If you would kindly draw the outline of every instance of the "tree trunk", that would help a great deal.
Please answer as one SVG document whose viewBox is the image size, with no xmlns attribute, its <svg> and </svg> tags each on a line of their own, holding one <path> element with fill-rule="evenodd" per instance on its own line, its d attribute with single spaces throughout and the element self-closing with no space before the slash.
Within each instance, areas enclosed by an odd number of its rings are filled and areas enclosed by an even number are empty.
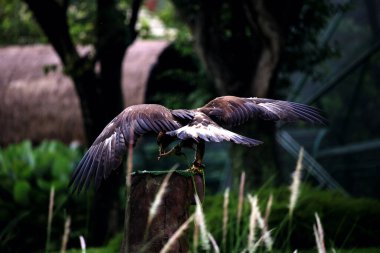
<svg viewBox="0 0 380 253">
<path fill-rule="evenodd" d="M 134 0 L 132 3 L 132 12 L 128 26 L 125 25 L 125 17 L 122 11 L 118 9 L 116 1 L 112 0 L 97 0 L 97 16 L 96 35 L 95 56 L 86 55 L 80 56 L 76 49 L 71 37 L 68 24 L 67 15 L 68 1 L 42 0 L 25 0 L 29 7 L 33 13 L 35 18 L 50 42 L 57 53 L 64 67 L 64 72 L 72 78 L 78 95 L 80 99 L 87 142 L 92 143 L 107 123 L 113 119 L 123 108 L 121 81 L 122 62 L 127 48 L 135 39 L 137 35 L 135 28 L 137 17 L 141 2 L 141 0 Z M 94 70 L 97 63 L 99 66 L 99 71 Z"/>
<path fill-rule="evenodd" d="M 127 48 L 135 40 L 137 33 L 135 29 L 138 13 L 142 0 L 132 0 L 131 14 L 128 26 L 126 26 L 124 12 L 118 9 L 116 0 L 97 0 L 97 14 L 95 56 L 86 55 L 81 57 L 75 47 L 70 34 L 67 17 L 68 0 L 59 1 L 51 0 L 25 0 L 37 21 L 62 61 L 65 73 L 72 78 L 80 101 L 87 143 L 92 143 L 107 124 L 124 109 L 123 105 L 121 83 L 122 62 Z M 118 194 L 120 182 L 118 175 L 112 175 L 96 194 L 93 209 L 91 213 L 91 232 L 88 239 L 92 246 L 102 245 L 104 241 L 116 231 L 114 224 L 120 224 L 118 216 L 113 214 L 117 212 Z M 99 67 L 99 71 L 95 70 L 96 63 Z"/>
<path fill-rule="evenodd" d="M 156 215 L 148 229 L 147 228 L 147 223 L 149 211 L 162 182 L 166 175 L 138 174 L 133 176 L 132 183 L 132 188 L 130 198 L 129 246 L 129 252 L 138 252 L 144 248 L 144 252 L 150 252 L 155 253 L 160 251 L 170 238 L 176 231 L 189 217 L 189 206 L 195 203 L 194 196 L 197 191 L 199 197 L 203 201 L 204 191 L 203 179 L 201 175 L 194 175 L 194 177 L 180 175 L 174 172 L 169 180 L 168 186 Z M 176 241 L 170 252 L 182 253 L 189 252 L 189 245 L 185 234 Z M 196 191 L 194 189 L 195 184 Z"/>
</svg>

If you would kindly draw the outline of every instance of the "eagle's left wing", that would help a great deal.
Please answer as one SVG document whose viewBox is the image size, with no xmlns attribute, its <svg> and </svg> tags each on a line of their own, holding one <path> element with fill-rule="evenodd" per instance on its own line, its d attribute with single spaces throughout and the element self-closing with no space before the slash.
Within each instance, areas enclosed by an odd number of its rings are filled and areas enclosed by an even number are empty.
<svg viewBox="0 0 380 253">
<path fill-rule="evenodd" d="M 80 192 L 83 187 L 87 188 L 93 178 L 95 187 L 98 187 L 103 179 L 107 178 L 112 171 L 120 166 L 129 144 L 134 144 L 137 138 L 147 133 L 151 132 L 156 133 L 175 130 L 182 126 L 177 120 L 170 110 L 160 105 L 135 105 L 127 108 L 116 117 L 107 125 L 88 150 L 74 171 L 70 184 L 74 186 L 74 190 Z M 183 111 L 179 110 L 175 113 L 186 115 L 186 110 Z"/>
<path fill-rule="evenodd" d="M 310 106 L 298 103 L 286 101 L 260 98 L 245 98 L 230 96 L 222 96 L 224 97 L 219 97 L 211 101 L 201 108 L 197 109 L 210 117 L 218 123 L 223 125 L 232 126 L 239 125 L 247 121 L 252 118 L 259 118 L 265 120 L 278 121 L 280 120 L 289 122 L 292 121 L 300 120 L 312 123 L 324 124 L 326 120 L 321 114 L 319 110 Z"/>
</svg>

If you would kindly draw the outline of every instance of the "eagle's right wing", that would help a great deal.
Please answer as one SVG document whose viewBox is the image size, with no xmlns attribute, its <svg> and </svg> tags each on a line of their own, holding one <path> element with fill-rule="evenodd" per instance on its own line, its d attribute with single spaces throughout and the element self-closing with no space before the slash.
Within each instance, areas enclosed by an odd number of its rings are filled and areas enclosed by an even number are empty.
<svg viewBox="0 0 380 253">
<path fill-rule="evenodd" d="M 74 171 L 70 184 L 74 186 L 74 190 L 80 192 L 83 187 L 88 188 L 92 178 L 94 178 L 95 187 L 98 187 L 103 179 L 107 178 L 112 171 L 119 167 L 127 150 L 129 143 L 134 144 L 138 137 L 146 133 L 151 132 L 158 133 L 162 131 L 170 131 L 178 129 L 181 125 L 172 114 L 170 110 L 160 105 L 135 105 L 127 108 L 110 122 L 104 129 L 88 150 Z"/>
<path fill-rule="evenodd" d="M 300 120 L 312 123 L 317 123 L 322 124 L 326 123 L 326 119 L 321 114 L 319 110 L 310 106 L 298 103 L 286 101 L 261 98 L 246 98 L 230 96 L 223 96 L 212 100 L 204 106 L 198 109 L 200 111 L 206 114 L 220 124 L 230 126 L 234 126 L 239 125 L 253 118 L 257 118 L 265 120 L 278 121 L 280 120 L 288 122 L 293 121 Z"/>
<path fill-rule="evenodd" d="M 262 142 L 257 140 L 246 137 L 235 133 L 223 128 L 216 123 L 206 115 L 201 112 L 195 112 L 191 121 L 186 125 L 176 130 L 165 133 L 171 136 L 177 136 L 178 138 L 183 140 L 192 139 L 198 142 L 202 140 L 208 142 L 218 142 L 227 141 L 232 142 L 238 144 L 245 145 L 250 147 L 262 144 Z"/>
</svg>

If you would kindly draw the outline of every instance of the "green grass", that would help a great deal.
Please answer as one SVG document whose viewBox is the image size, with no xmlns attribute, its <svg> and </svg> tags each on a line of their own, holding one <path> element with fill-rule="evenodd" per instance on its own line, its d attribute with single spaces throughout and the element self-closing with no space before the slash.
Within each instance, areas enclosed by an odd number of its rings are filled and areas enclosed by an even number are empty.
<svg viewBox="0 0 380 253">
<path fill-rule="evenodd" d="M 286 187 L 271 189 L 262 189 L 258 194 L 261 212 L 264 213 L 266 203 L 270 193 L 273 193 L 274 199 L 271 214 L 269 218 L 269 229 L 273 229 L 273 234 L 275 237 L 275 248 L 280 248 L 289 247 L 292 249 L 307 249 L 315 247 L 315 240 L 312 227 L 315 222 L 314 212 L 317 212 L 321 219 L 325 234 L 326 247 L 338 249 L 347 248 L 377 247 L 380 246 L 378 239 L 380 232 L 380 201 L 372 199 L 346 197 L 336 192 L 318 190 L 305 185 L 301 187 L 301 194 L 295 209 L 291 226 L 291 233 L 289 236 L 289 228 L 288 209 L 287 205 L 289 198 L 289 192 Z M 222 235 L 222 217 L 223 195 L 207 196 L 203 204 L 209 230 L 220 243 Z M 230 221 L 228 234 L 230 234 L 228 242 L 234 245 L 241 242 L 246 243 L 248 227 L 248 221 L 250 209 L 248 203 L 244 204 L 242 223 L 242 230 L 237 233 L 236 224 L 237 194 L 232 194 L 230 200 Z M 230 236 L 234 234 L 240 234 L 237 239 Z"/>
</svg>

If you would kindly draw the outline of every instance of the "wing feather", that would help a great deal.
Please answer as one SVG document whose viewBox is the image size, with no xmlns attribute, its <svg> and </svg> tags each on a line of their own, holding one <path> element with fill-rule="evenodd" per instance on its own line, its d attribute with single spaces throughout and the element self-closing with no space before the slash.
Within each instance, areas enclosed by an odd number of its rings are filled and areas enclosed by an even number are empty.
<svg viewBox="0 0 380 253">
<path fill-rule="evenodd" d="M 92 177 L 94 177 L 94 184 L 96 189 L 98 188 L 102 180 L 102 176 L 101 175 L 107 167 L 108 161 L 111 159 L 108 159 L 108 149 L 107 147 L 103 147 L 100 152 L 98 156 L 97 156 L 99 160 L 98 161 L 96 165 L 96 167 L 93 167 L 91 173 L 88 174 L 86 179 L 85 186 L 86 191 L 89 187 Z"/>
<path fill-rule="evenodd" d="M 79 170 L 79 174 L 75 179 L 73 176 L 74 182 L 74 192 L 76 189 L 79 193 L 80 192 L 84 185 L 88 174 L 91 174 L 92 169 L 94 165 L 96 159 L 95 159 L 98 153 L 100 146 L 99 146 L 90 147 L 93 149 L 89 149 L 86 153 L 83 159 L 87 160 L 86 161 L 81 167 L 77 167 L 77 170 Z"/>
<path fill-rule="evenodd" d="M 310 106 L 298 103 L 278 100 L 259 98 L 243 98 L 231 96 L 225 96 L 216 98 L 197 110 L 202 112 L 209 116 L 217 122 L 222 125 L 232 126 L 239 125 L 253 118 L 259 118 L 265 120 L 277 121 L 280 120 L 288 122 L 300 120 L 312 123 L 326 124 L 326 120 L 318 109 Z"/>
<path fill-rule="evenodd" d="M 120 166 L 128 146 L 129 142 L 135 143 L 138 137 L 150 132 L 156 133 L 176 130 L 182 126 L 177 120 L 170 110 L 160 105 L 135 105 L 127 108 L 110 122 L 104 129 L 85 154 L 74 171 L 70 184 L 73 185 L 74 191 L 80 192 L 83 188 L 88 188 L 93 178 L 95 187 L 99 186 L 103 179 L 109 176 L 111 172 Z"/>
<path fill-rule="evenodd" d="M 192 121 L 187 125 L 176 130 L 165 133 L 171 136 L 177 136 L 178 138 L 183 140 L 192 139 L 197 142 L 201 140 L 208 142 L 216 142 L 227 141 L 248 146 L 250 147 L 262 144 L 262 142 L 260 141 L 243 136 L 230 131 L 223 128 L 216 123 L 210 118 L 206 115 L 201 112 L 196 112 L 196 113 Z"/>
<path fill-rule="evenodd" d="M 104 171 L 106 168 L 110 168 L 111 161 L 112 160 L 107 158 L 110 157 L 114 157 L 111 155 L 113 154 L 108 151 L 110 151 L 109 146 L 105 145 L 102 150 L 99 156 L 99 161 L 96 167 L 96 168 L 97 169 L 93 168 L 94 182 L 95 188 L 98 189 L 103 178 Z M 89 185 L 90 184 L 86 184 L 86 189 L 88 189 Z M 115 138 L 110 138 L 111 142 Z"/>
<path fill-rule="evenodd" d="M 181 109 L 176 109 L 171 111 L 174 116 L 180 119 L 185 120 L 192 120 L 192 119 L 194 116 L 194 112 L 193 110 Z"/>
</svg>

